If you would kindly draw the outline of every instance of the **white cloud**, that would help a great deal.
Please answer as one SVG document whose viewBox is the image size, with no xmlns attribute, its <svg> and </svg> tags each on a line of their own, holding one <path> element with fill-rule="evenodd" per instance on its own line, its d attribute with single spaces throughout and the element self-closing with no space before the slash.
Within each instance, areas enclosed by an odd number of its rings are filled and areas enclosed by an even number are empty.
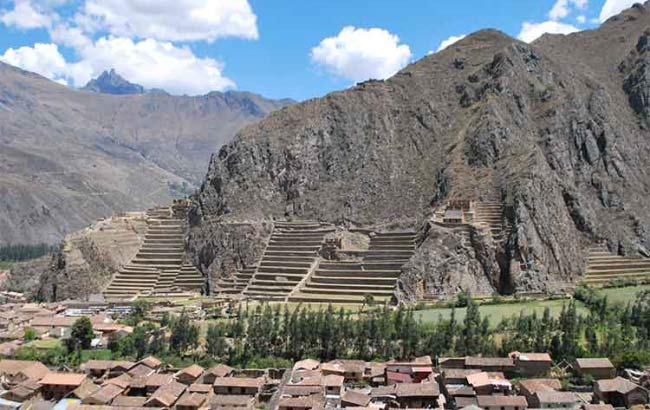
<svg viewBox="0 0 650 410">
<path fill-rule="evenodd" d="M 562 19 L 568 16 L 571 12 L 572 7 L 582 10 L 586 9 L 588 4 L 588 0 L 556 0 L 552 8 L 549 13 L 549 18 L 554 21 Z"/>
<path fill-rule="evenodd" d="M 13 9 L 8 11 L 4 10 L 0 12 L 0 21 L 8 26 L 14 26 L 23 29 L 28 29 L 45 28 L 50 27 L 55 16 L 46 14 L 40 10 L 37 10 L 29 0 L 15 0 Z"/>
<path fill-rule="evenodd" d="M 214 59 L 196 57 L 189 48 L 176 46 L 171 43 L 148 39 L 136 42 L 128 38 L 112 37 L 105 37 L 78 51 L 80 55 L 80 61 L 67 65 L 67 74 L 75 86 L 82 86 L 105 70 L 113 68 L 128 80 L 142 85 L 147 88 L 162 88 L 174 94 L 198 95 L 234 87 L 234 82 L 222 74 L 223 65 Z"/>
<path fill-rule="evenodd" d="M 83 11 L 86 17 L 105 27 L 110 33 L 119 36 L 142 38 L 151 38 L 168 41 L 189 41 L 206 40 L 210 42 L 222 37 L 234 37 L 258 39 L 257 18 L 247 0 L 87 0 Z"/>
<path fill-rule="evenodd" d="M 640 2 L 640 0 L 607 0 L 603 6 L 599 17 L 599 21 L 602 22 L 630 7 L 636 3 Z"/>
<path fill-rule="evenodd" d="M 580 24 L 585 24 L 587 21 L 587 17 L 584 15 L 580 15 L 576 17 L 576 21 Z"/>
<path fill-rule="evenodd" d="M 363 29 L 349 26 L 343 28 L 337 36 L 325 38 L 315 47 L 311 51 L 311 58 L 313 62 L 320 65 L 333 74 L 357 82 L 369 79 L 384 79 L 393 75 L 407 64 L 411 58 L 411 51 L 408 45 L 399 44 L 399 37 L 386 30 L 378 28 Z"/>
<path fill-rule="evenodd" d="M 78 27 L 73 27 L 65 25 L 59 25 L 51 29 L 49 33 L 52 41 L 58 44 L 73 48 L 79 50 L 90 46 L 92 43 L 91 39 L 87 37 L 82 29 Z"/>
<path fill-rule="evenodd" d="M 33 47 L 21 47 L 17 49 L 9 48 L 4 54 L 0 56 L 0 60 L 8 64 L 19 67 L 25 70 L 37 73 L 52 80 L 60 80 L 64 77 L 66 70 L 66 62 L 63 56 L 59 52 L 57 45 L 51 44 L 36 43 Z"/>
<path fill-rule="evenodd" d="M 443 50 L 453 44 L 463 39 L 467 36 L 466 34 L 462 34 L 462 35 L 455 36 L 451 36 L 445 40 L 441 42 L 439 46 L 435 52 L 439 52 Z"/>
<path fill-rule="evenodd" d="M 547 21 L 539 23 L 524 22 L 521 31 L 518 36 L 519 39 L 525 42 L 529 43 L 547 33 L 552 34 L 568 34 L 580 31 L 580 29 L 572 25 L 555 21 Z"/>
</svg>

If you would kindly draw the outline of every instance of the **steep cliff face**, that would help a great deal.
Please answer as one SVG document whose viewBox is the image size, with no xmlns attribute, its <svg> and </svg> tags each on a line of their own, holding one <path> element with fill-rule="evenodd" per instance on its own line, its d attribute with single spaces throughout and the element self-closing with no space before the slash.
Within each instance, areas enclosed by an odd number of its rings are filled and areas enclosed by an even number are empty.
<svg viewBox="0 0 650 410">
<path fill-rule="evenodd" d="M 263 221 L 275 217 L 310 218 L 365 226 L 400 220 L 415 227 L 429 215 L 432 207 L 452 198 L 500 201 L 509 211 L 504 218 L 511 227 L 507 240 L 489 247 L 495 254 L 485 253 L 486 244 L 478 239 L 465 244 L 448 231 L 428 230 L 411 265 L 406 267 L 404 277 L 421 277 L 441 294 L 453 293 L 463 285 L 479 292 L 550 291 L 573 281 L 584 271 L 586 245 L 603 241 L 621 253 L 647 253 L 650 239 L 650 212 L 643 202 L 650 192 L 650 135 L 644 122 L 650 106 L 645 52 L 650 18 L 649 6 L 636 6 L 604 24 L 600 29 L 567 36 L 546 36 L 529 46 L 493 30 L 480 31 L 443 51 L 412 64 L 389 80 L 365 82 L 351 89 L 285 109 L 248 128 L 212 158 L 208 175 L 194 201 L 192 224 L 194 233 L 204 231 L 207 219 Z M 416 294 L 407 280 L 402 280 L 407 298 Z M 199 244 L 201 254 L 210 253 Z"/>
</svg>

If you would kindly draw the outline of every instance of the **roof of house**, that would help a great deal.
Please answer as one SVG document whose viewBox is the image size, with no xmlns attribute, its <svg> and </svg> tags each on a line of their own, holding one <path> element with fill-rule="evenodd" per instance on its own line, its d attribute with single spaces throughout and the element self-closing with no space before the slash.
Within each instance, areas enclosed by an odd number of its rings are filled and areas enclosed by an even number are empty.
<svg viewBox="0 0 650 410">
<path fill-rule="evenodd" d="M 583 406 L 584 410 L 614 410 L 614 407 L 610 404 L 584 404 Z"/>
<path fill-rule="evenodd" d="M 347 390 L 341 397 L 341 402 L 350 403 L 363 407 L 365 407 L 370 403 L 371 399 L 370 395 L 365 394 L 352 390 Z"/>
<path fill-rule="evenodd" d="M 149 356 L 137 362 L 153 369 L 160 367 L 163 363 L 158 359 L 152 356 Z"/>
<path fill-rule="evenodd" d="M 179 370 L 176 374 L 177 377 L 182 376 L 188 376 L 195 379 L 199 377 L 203 374 L 204 370 L 204 368 L 196 364 L 194 364 L 190 366 L 183 369 Z"/>
<path fill-rule="evenodd" d="M 622 394 L 626 394 L 638 388 L 642 388 L 642 387 L 624 378 L 620 377 L 617 377 L 613 379 L 608 379 L 600 380 L 596 381 L 596 385 L 598 390 L 602 392 L 617 392 Z"/>
<path fill-rule="evenodd" d="M 59 316 L 51 315 L 44 315 L 42 316 L 36 316 L 30 321 L 30 326 L 35 327 L 71 327 L 78 318 L 72 317 Z"/>
<path fill-rule="evenodd" d="M 496 367 L 494 366 L 503 367 L 509 367 L 514 366 L 513 359 L 509 357 L 465 357 L 465 366 L 482 367 Z"/>
<path fill-rule="evenodd" d="M 188 390 L 189 392 L 198 393 L 208 393 L 212 391 L 213 389 L 212 385 L 208 384 L 195 383 L 188 386 Z"/>
<path fill-rule="evenodd" d="M 5 374 L 11 376 L 21 374 L 30 379 L 39 380 L 51 371 L 48 368 L 40 362 L 36 361 L 10 360 L 0 360 L 0 374 Z"/>
<path fill-rule="evenodd" d="M 534 394 L 541 403 L 573 403 L 581 401 L 578 395 L 573 392 L 555 391 L 541 391 Z"/>
<path fill-rule="evenodd" d="M 386 371 L 386 375 L 387 381 L 393 381 L 403 383 L 408 383 L 412 382 L 412 378 L 410 374 L 396 372 Z"/>
<path fill-rule="evenodd" d="M 345 368 L 341 363 L 335 362 L 326 362 L 328 363 L 323 363 L 320 367 L 321 372 L 338 373 L 342 374 L 345 373 Z"/>
<path fill-rule="evenodd" d="M 57 385 L 74 386 L 78 386 L 82 384 L 86 378 L 86 374 L 76 373 L 66 373 L 52 372 L 47 374 L 40 380 L 40 384 L 45 385 Z"/>
<path fill-rule="evenodd" d="M 260 388 L 264 383 L 264 379 L 260 378 L 250 378 L 228 377 L 217 377 L 213 384 L 214 386 L 231 387 Z"/>
<path fill-rule="evenodd" d="M 315 395 L 310 396 L 294 397 L 287 397 L 281 398 L 278 402 L 278 407 L 281 408 L 287 407 L 288 408 L 312 408 L 317 407 L 320 403 L 320 398 Z"/>
<path fill-rule="evenodd" d="M 129 368 L 128 374 L 134 377 L 143 376 L 148 376 L 153 373 L 154 369 L 144 364 L 139 363 L 130 369 Z"/>
<path fill-rule="evenodd" d="M 332 374 L 324 376 L 321 380 L 321 384 L 322 386 L 331 387 L 339 387 L 343 385 L 344 381 L 344 376 L 333 374 Z"/>
<path fill-rule="evenodd" d="M 553 361 L 549 353 L 528 353 L 515 352 L 511 353 L 511 357 L 513 357 L 520 361 L 551 362 Z"/>
<path fill-rule="evenodd" d="M 337 363 L 341 365 L 346 373 L 364 373 L 366 368 L 366 364 L 364 361 L 360 360 L 341 359 L 337 359 L 329 363 Z"/>
<path fill-rule="evenodd" d="M 503 373 L 499 372 L 479 372 L 467 376 L 467 380 L 470 385 L 475 386 L 500 385 L 498 386 L 511 386 L 510 382 L 506 379 Z"/>
<path fill-rule="evenodd" d="M 458 385 L 447 385 L 446 388 L 450 396 L 457 397 L 471 397 L 476 396 L 476 392 L 472 386 Z"/>
<path fill-rule="evenodd" d="M 404 383 L 396 385 L 396 393 L 395 393 L 397 397 L 436 397 L 440 395 L 440 391 L 438 383 Z"/>
<path fill-rule="evenodd" d="M 186 385 L 173 381 L 171 383 L 163 385 L 156 390 L 150 397 L 147 401 L 145 405 L 146 407 L 149 403 L 160 404 L 164 407 L 171 407 L 186 389 Z"/>
<path fill-rule="evenodd" d="M 320 361 L 312 359 L 306 359 L 299 361 L 294 364 L 293 369 L 293 371 L 302 369 L 307 370 L 313 370 L 317 369 L 320 365 Z"/>
<path fill-rule="evenodd" d="M 239 395 L 216 395 L 212 397 L 210 403 L 220 406 L 244 406 L 252 404 L 254 400 L 253 396 Z"/>
<path fill-rule="evenodd" d="M 488 406 L 490 407 L 499 406 L 497 407 L 506 406 L 510 406 L 527 407 L 527 399 L 523 396 L 502 396 L 482 395 L 478 395 L 477 398 L 478 406 L 483 408 Z"/>
<path fill-rule="evenodd" d="M 146 378 L 145 385 L 147 387 L 159 387 L 171 383 L 174 379 L 172 374 L 155 373 Z"/>
<path fill-rule="evenodd" d="M 130 385 L 132 378 L 129 374 L 125 373 L 122 374 L 116 377 L 108 379 L 104 381 L 103 385 L 112 384 L 122 387 L 126 387 Z"/>
<path fill-rule="evenodd" d="M 228 375 L 235 369 L 231 367 L 224 364 L 219 364 L 209 369 L 206 373 L 217 377 L 224 377 Z"/>
<path fill-rule="evenodd" d="M 101 404 L 109 404 L 113 399 L 121 394 L 125 390 L 121 387 L 113 384 L 110 384 L 102 387 L 83 400 L 84 404 L 88 403 Z"/>
<path fill-rule="evenodd" d="M 465 369 L 449 368 L 445 368 L 442 372 L 444 378 L 455 379 L 461 378 L 465 378 L 472 374 L 480 373 L 482 371 L 479 369 Z"/>
<path fill-rule="evenodd" d="M 185 392 L 181 396 L 176 403 L 176 406 L 196 407 L 200 407 L 208 398 L 207 394 L 197 393 L 193 393 Z"/>
<path fill-rule="evenodd" d="M 577 358 L 576 361 L 577 366 L 582 369 L 586 369 L 593 368 L 597 369 L 604 368 L 613 368 L 614 366 L 608 358 Z"/>
<path fill-rule="evenodd" d="M 519 386 L 524 389 L 531 393 L 558 390 L 562 388 L 560 380 L 547 378 L 543 379 L 537 378 L 539 379 L 524 379 L 519 382 Z"/>
<path fill-rule="evenodd" d="M 100 387 L 90 380 L 86 378 L 80 385 L 73 390 L 74 396 L 82 400 L 90 396 L 97 391 Z"/>
<path fill-rule="evenodd" d="M 282 391 L 282 395 L 293 396 L 307 396 L 313 394 L 322 393 L 322 386 L 312 385 L 303 386 L 299 385 L 285 385 Z"/>
<path fill-rule="evenodd" d="M 113 399 L 112 404 L 113 406 L 122 407 L 143 407 L 145 402 L 147 401 L 147 397 L 139 396 L 126 396 L 120 395 Z"/>
</svg>

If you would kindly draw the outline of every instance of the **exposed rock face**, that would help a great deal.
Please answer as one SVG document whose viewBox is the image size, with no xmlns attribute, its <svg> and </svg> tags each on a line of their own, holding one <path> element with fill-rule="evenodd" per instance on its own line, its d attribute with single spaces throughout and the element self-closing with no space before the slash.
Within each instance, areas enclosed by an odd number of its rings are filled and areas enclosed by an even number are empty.
<svg viewBox="0 0 650 410">
<path fill-rule="evenodd" d="M 85 86 L 82 89 L 86 91 L 117 95 L 140 94 L 145 93 L 145 89 L 140 85 L 132 83 L 121 77 L 113 68 L 109 71 L 105 71 L 97 78 L 92 80 Z"/>
<path fill-rule="evenodd" d="M 649 6 L 636 6 L 604 24 L 600 29 L 569 35 L 545 36 L 530 46 L 495 31 L 481 31 L 436 54 L 412 64 L 389 80 L 368 82 L 344 91 L 288 108 L 247 129 L 212 158 L 207 178 L 195 199 L 194 230 L 202 231 L 209 218 L 260 220 L 284 216 L 371 225 L 400 220 L 425 221 L 431 207 L 451 198 L 500 201 L 509 211 L 506 218 L 512 228 L 506 242 L 492 246 L 477 236 L 464 244 L 455 234 L 431 228 L 401 280 L 406 299 L 418 296 L 412 277 L 446 295 L 463 288 L 479 293 L 560 289 L 584 272 L 586 245 L 600 241 L 625 254 L 645 253 L 650 241 L 650 211 L 646 203 L 650 190 L 650 136 L 640 120 L 650 108 L 645 59 L 646 30 L 650 25 Z"/>
<path fill-rule="evenodd" d="M 200 184 L 211 154 L 243 127 L 262 118 L 269 112 L 283 107 L 292 102 L 270 100 L 245 92 L 212 93 L 196 97 L 183 97 L 154 93 L 127 95 L 111 95 L 73 90 L 31 73 L 0 63 L 0 225 L 0 243 L 57 243 L 68 233 L 76 231 L 96 220 L 122 211 L 143 209 L 191 194 Z"/>
</svg>

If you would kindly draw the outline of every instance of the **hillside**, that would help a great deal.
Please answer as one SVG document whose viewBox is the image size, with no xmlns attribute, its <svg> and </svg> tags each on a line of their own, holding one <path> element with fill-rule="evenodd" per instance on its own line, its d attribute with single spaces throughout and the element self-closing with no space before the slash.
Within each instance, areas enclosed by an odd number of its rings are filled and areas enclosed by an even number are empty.
<svg viewBox="0 0 650 410">
<path fill-rule="evenodd" d="M 56 243 L 67 233 L 81 228 L 95 220 L 121 211 L 143 209 L 191 193 L 204 175 L 211 154 L 243 127 L 292 102 L 287 100 L 273 101 L 253 94 L 241 92 L 212 93 L 197 97 L 183 97 L 154 93 L 131 95 L 112 95 L 73 90 L 31 73 L 0 63 L 0 198 L 0 243 Z"/>
<path fill-rule="evenodd" d="M 369 81 L 352 88 L 287 108 L 244 130 L 212 158 L 206 179 L 194 201 L 190 246 L 196 264 L 216 278 L 259 259 L 260 241 L 244 241 L 263 231 L 263 222 L 275 218 L 314 219 L 349 227 L 383 226 L 387 224 L 420 229 L 417 253 L 403 269 L 399 289 L 407 299 L 421 296 L 415 284 L 423 282 L 438 294 L 451 294 L 463 289 L 476 293 L 549 292 L 564 289 L 584 272 L 587 246 L 603 242 L 615 253 L 648 256 L 650 247 L 650 212 L 644 201 L 650 192 L 650 137 L 647 121 L 650 110 L 650 33 L 650 5 L 633 7 L 595 30 L 569 35 L 546 35 L 530 46 L 492 29 L 478 32 L 442 51 L 415 62 L 387 81 Z M 467 241 L 452 231 L 428 223 L 433 210 L 451 198 L 494 202 L 503 206 L 507 236 L 500 244 L 478 236 Z"/>
</svg>

